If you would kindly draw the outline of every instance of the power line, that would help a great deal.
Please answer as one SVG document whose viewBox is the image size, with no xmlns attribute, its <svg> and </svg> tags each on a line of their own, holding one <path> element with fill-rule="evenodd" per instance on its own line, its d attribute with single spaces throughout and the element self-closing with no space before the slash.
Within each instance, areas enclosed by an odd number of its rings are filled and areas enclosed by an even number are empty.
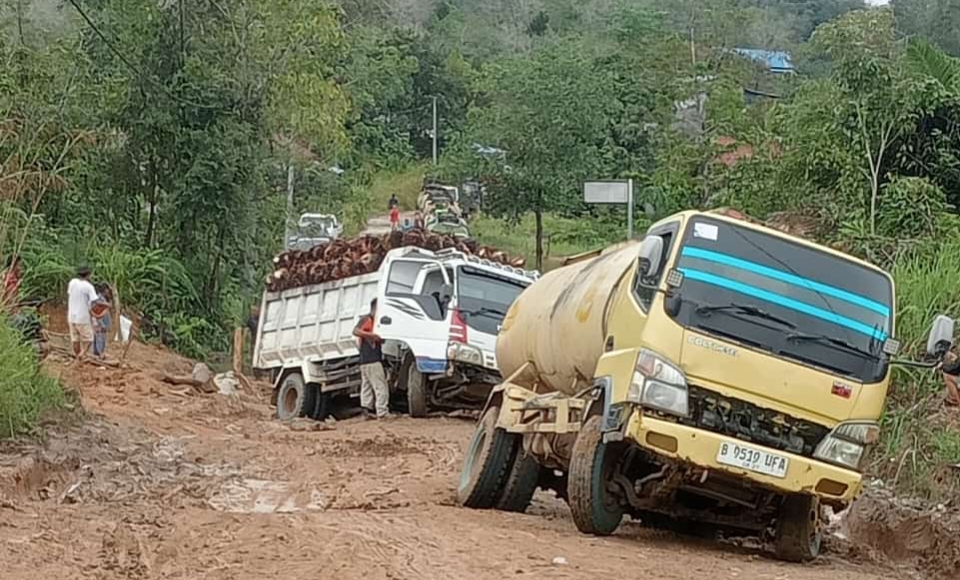
<svg viewBox="0 0 960 580">
<path fill-rule="evenodd" d="M 113 54 L 132 72 L 140 78 L 144 78 L 152 84 L 167 96 L 173 100 L 192 107 L 206 109 L 219 109 L 219 106 L 209 105 L 197 103 L 180 97 L 170 92 L 168 88 L 158 81 L 151 77 L 145 75 L 123 55 L 121 51 L 117 49 L 111 40 L 106 37 L 82 8 L 76 0 L 69 0 L 69 2 L 93 31 L 104 43 Z"/>
</svg>

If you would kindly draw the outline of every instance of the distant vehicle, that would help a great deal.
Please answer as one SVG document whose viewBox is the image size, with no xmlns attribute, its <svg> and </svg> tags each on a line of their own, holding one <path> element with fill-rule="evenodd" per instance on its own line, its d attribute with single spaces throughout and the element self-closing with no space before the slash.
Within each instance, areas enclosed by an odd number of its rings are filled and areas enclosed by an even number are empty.
<svg viewBox="0 0 960 580">
<path fill-rule="evenodd" d="M 463 219 L 453 212 L 448 210 L 437 211 L 425 219 L 425 226 L 427 230 L 435 233 L 442 234 L 453 235 L 459 237 L 469 237 L 469 229 L 466 223 Z"/>
<path fill-rule="evenodd" d="M 328 243 L 342 236 L 343 226 L 334 215 L 314 213 L 304 213 L 299 219 L 296 232 L 287 239 L 286 249 L 308 250 L 320 244 Z"/>
</svg>

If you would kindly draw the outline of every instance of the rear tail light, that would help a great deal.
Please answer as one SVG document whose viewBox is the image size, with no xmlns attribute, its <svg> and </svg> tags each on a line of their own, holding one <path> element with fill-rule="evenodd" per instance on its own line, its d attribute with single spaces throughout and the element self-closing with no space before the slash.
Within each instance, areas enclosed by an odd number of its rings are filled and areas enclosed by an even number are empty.
<svg viewBox="0 0 960 580">
<path fill-rule="evenodd" d="M 467 344 L 468 340 L 467 327 L 459 311 L 460 310 L 452 310 L 451 321 L 449 335 L 449 341 L 463 344 Z"/>
</svg>

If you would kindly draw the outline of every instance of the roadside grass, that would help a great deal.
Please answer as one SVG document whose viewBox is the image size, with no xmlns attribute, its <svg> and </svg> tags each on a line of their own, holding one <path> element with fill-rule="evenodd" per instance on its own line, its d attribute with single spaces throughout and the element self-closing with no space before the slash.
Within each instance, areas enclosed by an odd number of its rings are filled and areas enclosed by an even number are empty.
<svg viewBox="0 0 960 580">
<path fill-rule="evenodd" d="M 586 219 L 573 219 L 547 214 L 544 217 L 544 271 L 548 271 L 559 266 L 561 258 L 583 252 L 603 248 L 624 238 L 623 230 L 605 222 Z M 491 246 L 504 251 L 511 255 L 526 257 L 526 267 L 534 268 L 536 255 L 536 226 L 533 214 L 524 216 L 517 224 L 478 214 L 470 223 L 471 235 L 481 244 Z"/>
<path fill-rule="evenodd" d="M 943 384 L 939 373 L 929 369 L 894 367 L 892 383 L 882 421 L 882 438 L 870 471 L 898 491 L 937 501 L 960 497 L 960 470 L 950 466 L 960 463 L 960 414 L 943 408 Z M 898 260 L 891 269 L 896 285 L 898 306 L 896 335 L 902 342 L 902 358 L 917 360 L 924 357 L 927 334 L 934 316 L 941 313 L 957 318 L 960 314 L 960 287 L 956 279 L 955 257 L 960 251 L 960 239 L 949 239 L 935 247 Z"/>
<path fill-rule="evenodd" d="M 422 189 L 424 177 L 429 169 L 429 164 L 416 164 L 399 171 L 381 172 L 375 176 L 369 188 L 369 197 L 372 203 L 372 215 L 381 215 L 387 213 L 387 205 L 391 195 L 396 192 L 400 205 L 400 209 L 406 211 L 416 210 L 417 199 Z"/>
<path fill-rule="evenodd" d="M 6 319 L 0 318 L 0 439 L 10 438 L 32 433 L 45 412 L 61 408 L 65 401 L 64 393 L 57 381 L 46 374 L 40 367 L 32 346 L 23 342 L 18 332 L 9 325 Z"/>
</svg>

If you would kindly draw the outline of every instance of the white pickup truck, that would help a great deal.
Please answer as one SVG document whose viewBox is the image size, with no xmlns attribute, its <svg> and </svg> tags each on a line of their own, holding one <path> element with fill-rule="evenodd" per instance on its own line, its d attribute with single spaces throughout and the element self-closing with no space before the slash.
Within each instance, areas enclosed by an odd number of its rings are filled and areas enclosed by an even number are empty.
<svg viewBox="0 0 960 580">
<path fill-rule="evenodd" d="M 392 393 L 405 395 L 408 410 L 412 416 L 425 416 L 429 409 L 481 408 L 492 386 L 501 381 L 495 357 L 496 336 L 504 316 L 514 299 L 540 274 L 495 263 L 453 250 L 432 251 L 407 246 L 390 251 L 377 272 L 276 292 L 264 292 L 255 342 L 254 367 L 270 371 L 274 381 L 273 400 L 279 418 L 307 416 L 323 420 L 329 413 L 333 395 L 358 393 L 360 383 L 358 343 L 352 332 L 359 318 L 368 313 L 370 301 L 376 296 L 379 305 L 374 329 L 384 340 L 384 360 Z"/>
</svg>

